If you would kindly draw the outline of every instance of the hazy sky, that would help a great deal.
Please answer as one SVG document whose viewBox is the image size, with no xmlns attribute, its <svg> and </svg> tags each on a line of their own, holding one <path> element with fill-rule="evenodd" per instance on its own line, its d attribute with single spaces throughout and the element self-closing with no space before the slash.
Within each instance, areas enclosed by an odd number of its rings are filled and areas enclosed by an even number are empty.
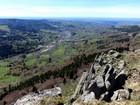
<svg viewBox="0 0 140 105">
<path fill-rule="evenodd" d="M 113 17 L 136 18 L 140 18 L 140 0 L 0 0 L 0 17 Z"/>
</svg>

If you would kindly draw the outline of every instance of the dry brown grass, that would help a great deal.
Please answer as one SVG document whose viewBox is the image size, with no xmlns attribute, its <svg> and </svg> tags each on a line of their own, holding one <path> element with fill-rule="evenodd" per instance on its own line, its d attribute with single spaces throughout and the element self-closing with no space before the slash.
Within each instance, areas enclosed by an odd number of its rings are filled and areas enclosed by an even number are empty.
<svg viewBox="0 0 140 105">
<path fill-rule="evenodd" d="M 64 103 L 64 101 L 62 97 L 60 96 L 56 96 L 52 97 L 47 97 L 43 99 L 36 103 L 38 104 L 35 105 L 58 105 L 62 103 Z"/>
<path fill-rule="evenodd" d="M 138 51 L 132 52 L 128 54 L 124 55 L 124 61 L 125 61 L 127 65 L 126 64 L 126 69 L 130 74 L 130 76 L 126 82 L 125 87 L 127 88 L 131 88 L 133 91 L 131 95 L 131 100 L 134 101 L 138 100 L 140 96 L 140 50 Z M 140 105 L 140 103 L 138 104 L 139 105 Z"/>
<path fill-rule="evenodd" d="M 90 102 L 83 104 L 85 103 L 75 103 L 72 105 L 140 105 L 140 100 L 138 101 L 114 101 L 109 103 L 102 101 L 101 101 L 94 100 Z"/>
<path fill-rule="evenodd" d="M 125 66 L 129 69 L 131 69 L 135 68 L 139 70 L 140 70 L 140 51 L 136 51 L 138 52 L 130 52 L 129 54 L 125 54 L 124 57 L 124 61 L 125 61 L 127 65 Z"/>
</svg>

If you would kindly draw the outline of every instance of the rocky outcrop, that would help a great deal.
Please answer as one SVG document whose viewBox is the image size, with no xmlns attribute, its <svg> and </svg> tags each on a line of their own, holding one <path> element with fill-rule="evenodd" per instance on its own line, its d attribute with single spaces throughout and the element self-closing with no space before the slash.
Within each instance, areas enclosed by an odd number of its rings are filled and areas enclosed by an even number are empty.
<svg viewBox="0 0 140 105">
<path fill-rule="evenodd" d="M 112 97 L 111 98 L 112 101 L 117 100 L 129 100 L 130 98 L 130 93 L 131 93 L 130 89 L 121 89 L 114 91 L 114 93 Z"/>
<path fill-rule="evenodd" d="M 26 95 L 23 97 L 17 100 L 15 104 L 13 105 L 36 105 L 36 103 L 46 97 L 56 96 L 57 95 L 61 95 L 62 94 L 61 89 L 60 87 L 56 87 L 52 89 L 43 90 L 45 91 L 40 91 L 37 93 L 31 93 L 27 95 Z"/>
<path fill-rule="evenodd" d="M 131 92 L 130 89 L 125 89 L 124 86 L 126 79 L 127 81 L 127 73 L 122 69 L 125 67 L 125 63 L 124 61 L 120 59 L 121 54 L 119 52 L 112 50 L 107 53 L 108 54 L 103 53 L 95 59 L 95 60 L 91 66 L 90 70 L 88 72 L 84 72 L 82 76 L 74 94 L 71 99 L 71 103 L 75 100 L 76 100 L 77 95 L 78 97 L 79 95 L 78 100 L 80 100 L 84 103 L 86 103 L 95 99 L 100 100 L 108 101 L 121 100 L 129 100 Z M 117 67 L 116 65 L 117 63 Z"/>
</svg>

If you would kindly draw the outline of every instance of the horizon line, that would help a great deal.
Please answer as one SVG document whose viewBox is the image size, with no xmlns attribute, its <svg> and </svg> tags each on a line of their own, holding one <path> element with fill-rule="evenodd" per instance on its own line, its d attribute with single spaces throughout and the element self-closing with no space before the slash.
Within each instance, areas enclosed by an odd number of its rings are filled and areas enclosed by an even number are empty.
<svg viewBox="0 0 140 105">
<path fill-rule="evenodd" d="M 70 18 L 68 19 L 73 18 L 73 19 L 76 18 L 81 19 L 79 18 L 84 19 L 89 19 L 87 18 L 94 19 L 140 19 L 140 17 L 37 17 L 32 16 L 26 17 L 20 17 L 6 16 L 0 16 L 0 19 L 63 19 L 61 18 L 65 19 L 66 18 L 66 19 Z"/>
</svg>

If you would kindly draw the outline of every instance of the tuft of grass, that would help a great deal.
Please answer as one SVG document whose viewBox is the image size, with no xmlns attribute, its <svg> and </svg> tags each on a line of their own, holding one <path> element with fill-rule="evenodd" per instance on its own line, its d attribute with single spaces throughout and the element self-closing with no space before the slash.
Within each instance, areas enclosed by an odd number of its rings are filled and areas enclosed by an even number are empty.
<svg viewBox="0 0 140 105">
<path fill-rule="evenodd" d="M 123 101 L 113 101 L 109 103 L 103 101 L 93 100 L 87 103 L 77 102 L 76 102 L 72 105 L 140 105 L 140 101 L 131 101 L 127 100 Z"/>
<path fill-rule="evenodd" d="M 126 66 L 128 70 L 133 69 L 131 68 L 135 68 L 139 69 L 140 67 L 140 52 L 132 52 L 128 54 L 127 53 L 124 57 L 124 61 L 128 64 Z"/>
<path fill-rule="evenodd" d="M 55 96 L 51 97 L 46 97 L 38 102 L 37 103 L 36 105 L 60 105 L 64 103 L 64 101 L 62 97 L 60 96 Z"/>
<path fill-rule="evenodd" d="M 78 82 L 77 81 L 73 82 L 72 81 L 68 81 L 66 84 L 62 84 L 64 83 L 60 84 L 60 86 L 62 90 L 62 94 L 64 101 L 64 103 L 67 103 L 68 102 L 70 98 L 73 94 L 76 88 Z"/>
</svg>

